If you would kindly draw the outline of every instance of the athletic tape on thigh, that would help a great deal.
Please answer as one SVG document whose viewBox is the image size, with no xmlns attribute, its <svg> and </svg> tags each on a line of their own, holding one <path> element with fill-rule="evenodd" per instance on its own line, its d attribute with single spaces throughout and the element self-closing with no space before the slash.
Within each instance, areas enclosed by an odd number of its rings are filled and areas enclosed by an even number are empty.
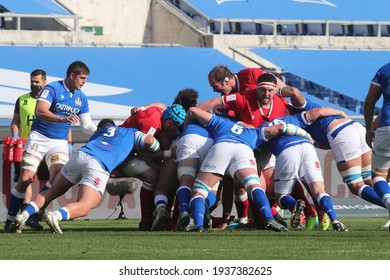
<svg viewBox="0 0 390 280">
<path fill-rule="evenodd" d="M 31 171 L 35 173 L 40 163 L 39 159 L 36 158 L 31 156 L 24 156 L 22 160 L 22 169 L 30 170 Z"/>
<path fill-rule="evenodd" d="M 50 167 L 55 164 L 60 164 L 65 165 L 67 161 L 68 163 L 69 157 L 69 155 L 64 153 L 58 152 L 60 153 L 54 153 L 50 155 L 50 156 L 46 158 L 46 163 L 48 167 L 49 171 L 50 169 Z"/>
<path fill-rule="evenodd" d="M 371 165 L 367 165 L 369 166 L 362 167 L 362 177 L 364 181 L 372 179 Z"/>
<path fill-rule="evenodd" d="M 184 175 L 188 175 L 193 177 L 194 179 L 196 176 L 197 172 L 197 168 L 190 166 L 180 166 L 182 167 L 178 167 L 177 174 L 178 172 L 178 178 L 179 178 Z"/>
<path fill-rule="evenodd" d="M 194 192 L 198 192 L 205 198 L 207 197 L 210 190 L 210 187 L 203 182 L 202 180 L 198 179 L 196 179 L 194 183 L 193 190 Z"/>
<path fill-rule="evenodd" d="M 346 184 L 354 184 L 363 181 L 362 174 L 362 168 L 359 166 L 355 166 L 351 168 L 344 171 L 341 171 L 340 174 L 342 176 L 343 180 Z"/>
<path fill-rule="evenodd" d="M 248 176 L 242 180 L 242 183 L 245 189 L 246 190 L 249 186 L 254 185 L 259 185 L 260 187 L 260 180 L 258 176 L 256 175 L 250 175 Z"/>
</svg>

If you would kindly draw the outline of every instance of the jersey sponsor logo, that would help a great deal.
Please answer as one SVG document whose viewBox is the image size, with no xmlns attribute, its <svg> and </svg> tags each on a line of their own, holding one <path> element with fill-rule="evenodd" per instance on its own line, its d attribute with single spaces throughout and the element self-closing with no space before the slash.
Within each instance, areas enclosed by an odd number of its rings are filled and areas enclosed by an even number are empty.
<svg viewBox="0 0 390 280">
<path fill-rule="evenodd" d="M 256 167 L 256 162 L 252 159 L 250 159 L 249 162 L 250 166 Z"/>
<path fill-rule="evenodd" d="M 66 114 L 69 115 L 75 114 L 76 116 L 80 111 L 80 109 L 78 108 L 73 107 L 65 104 L 57 103 L 56 103 L 54 107 L 54 110 L 57 112 L 61 112 Z"/>
<path fill-rule="evenodd" d="M 61 95 L 61 99 L 63 100 L 64 99 L 64 95 Z"/>
<path fill-rule="evenodd" d="M 226 101 L 228 102 L 237 100 L 236 99 L 236 94 L 231 94 L 226 96 Z"/>
<path fill-rule="evenodd" d="M 93 183 L 95 186 L 99 186 L 101 182 L 100 178 L 97 177 L 93 179 Z"/>
<path fill-rule="evenodd" d="M 47 89 L 43 90 L 40 96 L 42 98 L 47 98 L 49 93 L 49 91 L 50 90 Z"/>
<path fill-rule="evenodd" d="M 320 163 L 321 162 L 317 161 L 315 163 L 314 162 L 315 168 L 320 169 Z"/>
<path fill-rule="evenodd" d="M 21 105 L 26 106 L 28 105 L 28 100 L 26 99 L 24 101 L 23 99 L 23 104 Z"/>
</svg>

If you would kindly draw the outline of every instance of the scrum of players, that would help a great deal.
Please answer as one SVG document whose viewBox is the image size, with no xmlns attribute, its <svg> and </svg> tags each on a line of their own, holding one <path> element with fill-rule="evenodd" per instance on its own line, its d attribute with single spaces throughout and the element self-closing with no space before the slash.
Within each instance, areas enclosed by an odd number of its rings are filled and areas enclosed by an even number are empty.
<svg viewBox="0 0 390 280">
<path fill-rule="evenodd" d="M 135 129 L 130 139 L 132 149 L 108 171 L 110 179 L 105 178 L 105 182 L 128 178 L 128 184 L 134 184 L 133 177 L 141 181 L 140 198 L 141 219 L 138 228 L 143 231 L 169 230 L 202 232 L 208 230 L 245 229 L 271 230 L 278 232 L 293 230 L 323 230 L 348 231 L 347 227 L 338 219 L 331 197 L 327 194 L 316 148 L 331 149 L 341 176 L 352 193 L 371 203 L 384 207 L 383 203 L 372 187 L 371 170 L 371 148 L 366 144 L 364 126 L 350 119 L 343 111 L 320 106 L 306 99 L 297 88 L 287 86 L 279 78 L 259 68 L 248 68 L 234 74 L 225 66 L 220 65 L 213 68 L 208 75 L 209 85 L 219 95 L 198 105 L 198 91 L 190 88 L 181 90 L 171 104 L 154 103 L 132 108 L 130 117 L 119 128 Z M 27 218 L 71 187 L 56 179 L 53 186 L 62 184 L 61 191 L 43 192 L 19 214 L 15 217 L 10 225 L 10 232 L 21 232 Z M 59 221 L 87 215 L 92 208 L 96 207 L 105 190 L 105 186 L 93 190 L 97 195 L 95 203 L 78 212 L 66 208 L 44 214 L 44 218 L 54 233 L 63 233 Z M 93 137 L 99 130 L 90 139 L 99 138 L 118 129 L 112 121 L 104 121 L 114 128 L 104 130 L 103 134 Z M 213 217 L 213 212 L 221 204 L 223 217 Z M 69 167 L 65 165 L 62 180 L 69 181 Z M 280 214 L 282 210 L 289 210 L 292 216 L 286 220 Z M 233 204 L 236 209 L 236 218 L 232 214 Z M 87 142 L 86 146 L 96 147 Z M 120 146 L 120 142 L 112 142 Z"/>
</svg>

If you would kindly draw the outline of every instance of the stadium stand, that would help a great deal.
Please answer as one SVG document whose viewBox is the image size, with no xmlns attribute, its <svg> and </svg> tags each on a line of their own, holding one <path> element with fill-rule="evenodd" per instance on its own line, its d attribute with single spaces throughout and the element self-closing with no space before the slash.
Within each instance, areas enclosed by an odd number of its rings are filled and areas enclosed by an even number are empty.
<svg viewBox="0 0 390 280">
<path fill-rule="evenodd" d="M 70 28 L 60 20 L 63 19 L 74 19 L 76 22 L 79 18 L 66 8 L 53 0 L 32 0 L 28 1 L 18 0 L 0 0 L 0 13 L 3 14 L 1 27 L 5 29 L 28 30 L 49 30 L 66 31 Z M 78 24 L 75 23 L 74 30 Z"/>
<path fill-rule="evenodd" d="M 281 67 L 283 69 L 287 82 L 311 94 L 315 95 L 320 94 L 323 98 L 327 97 L 333 103 L 337 103 L 353 110 L 363 101 L 367 92 L 369 84 L 376 70 L 384 63 L 390 59 L 390 51 L 367 51 L 333 50 L 298 50 L 276 49 L 264 49 L 258 48 L 251 51 Z M 334 91 L 331 95 L 325 88 L 329 88 Z M 341 102 L 343 98 L 346 102 Z M 307 81 L 301 81 L 302 78 Z M 306 82 L 311 80 L 311 83 Z"/>
</svg>

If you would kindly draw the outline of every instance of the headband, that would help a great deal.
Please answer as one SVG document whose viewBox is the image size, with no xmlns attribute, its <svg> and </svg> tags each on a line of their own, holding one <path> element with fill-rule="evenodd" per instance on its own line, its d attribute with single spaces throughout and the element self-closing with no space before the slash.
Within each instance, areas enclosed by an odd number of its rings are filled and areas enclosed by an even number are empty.
<svg viewBox="0 0 390 280">
<path fill-rule="evenodd" d="M 259 87 L 272 88 L 276 89 L 276 84 L 275 84 L 271 82 L 261 82 L 256 85 Z"/>
</svg>

